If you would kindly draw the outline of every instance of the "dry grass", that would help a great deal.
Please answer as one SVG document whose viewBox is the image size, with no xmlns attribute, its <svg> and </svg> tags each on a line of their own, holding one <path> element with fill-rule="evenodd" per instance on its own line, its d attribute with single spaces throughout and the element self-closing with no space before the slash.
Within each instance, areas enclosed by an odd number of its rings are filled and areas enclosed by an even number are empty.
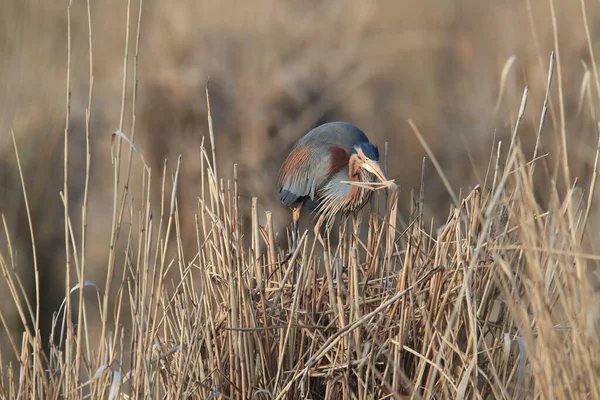
<svg viewBox="0 0 600 400">
<path fill-rule="evenodd" d="M 209 145 L 188 146 L 197 159 L 198 180 L 185 179 L 185 160 L 170 161 L 158 169 L 136 143 L 139 35 L 143 20 L 138 8 L 129 6 L 125 37 L 120 105 L 108 163 L 94 166 L 100 173 L 93 174 L 92 116 L 95 82 L 93 41 L 88 36 L 90 65 L 83 125 L 76 130 L 83 145 L 73 150 L 74 133 L 71 124 L 71 71 L 77 64 L 67 52 L 66 121 L 62 142 L 64 177 L 59 186 L 65 220 L 53 230 L 65 233 L 59 250 L 64 253 L 64 276 L 54 276 L 64 291 L 64 300 L 52 317 L 51 340 L 40 335 L 43 305 L 40 299 L 48 282 L 40 277 L 43 266 L 36 255 L 38 232 L 28 195 L 26 149 L 19 145 L 18 134 L 12 137 L 19 191 L 26 214 L 32 260 L 26 271 L 33 276 L 35 296 L 29 296 L 10 227 L 4 216 L 0 267 L 20 323 L 16 333 L 5 313 L 1 313 L 8 351 L 0 353 L 0 395 L 6 398 L 302 398 L 323 399 L 446 398 L 557 399 L 600 398 L 600 285 L 594 213 L 599 144 L 594 138 L 591 160 L 573 157 L 564 115 L 570 86 L 562 80 L 560 52 L 555 55 L 538 91 L 524 90 L 509 129 L 508 140 L 495 142 L 486 168 L 474 168 L 480 184 L 465 193 L 456 193 L 446 171 L 413 121 L 408 123 L 422 143 L 452 201 L 446 221 L 440 224 L 424 217 L 427 201 L 424 174 L 418 174 L 421 185 L 418 195 L 412 195 L 406 222 L 398 214 L 398 192 L 394 186 L 387 191 L 385 212 L 367 212 L 341 224 L 328 253 L 305 232 L 296 253 L 285 263 L 289 239 L 277 234 L 275 214 L 260 211 L 260 201 L 241 196 L 243 170 L 219 160 L 221 143 L 213 131 L 213 113 L 223 112 L 207 101 Z M 592 38 L 584 21 L 593 69 L 587 67 L 575 123 L 585 127 L 592 122 L 593 137 L 599 138 L 594 106 L 600 99 L 600 81 L 596 73 Z M 102 257 L 95 257 L 91 234 L 102 225 L 109 225 L 110 238 Z M 73 160 L 83 160 L 80 208 L 72 205 Z M 91 218 L 88 204 L 110 198 L 111 216 Z M 111 190 L 89 192 L 96 179 L 112 176 Z M 182 193 L 195 192 L 195 207 L 182 207 Z M 100 261 L 105 277 L 100 280 L 88 276 Z M 532 96 L 544 99 L 534 112 L 529 104 Z M 539 147 L 548 130 L 554 135 L 550 145 Z M 590 169 L 589 179 L 575 179 L 578 170 Z M 67 18 L 69 50 L 71 46 L 71 13 Z M 528 113 L 542 117 L 534 123 L 526 123 Z M 84 20 L 93 33 L 90 8 Z M 522 143 L 534 138 L 531 152 Z M 193 227 L 194 235 L 187 235 L 185 227 Z"/>
<path fill-rule="evenodd" d="M 17 362 L 3 367 L 2 395 L 10 398 L 104 396 L 111 398 L 306 398 L 599 398 L 599 300 L 590 278 L 591 267 L 600 257 L 579 252 L 585 203 L 573 191 L 561 199 L 555 192 L 550 207 L 544 211 L 536 202 L 532 186 L 532 168 L 516 143 L 504 161 L 499 159 L 485 186 L 478 187 L 452 207 L 445 225 L 434 232 L 422 223 L 419 202 L 406 230 L 394 229 L 397 192 L 390 190 L 388 219 L 369 214 L 362 223 L 369 226 L 366 241 L 360 240 L 358 220 L 341 229 L 340 239 L 327 254 L 305 234 L 295 255 L 281 266 L 286 248 L 276 244 L 269 213 L 266 226 L 259 226 L 256 205 L 253 201 L 252 238 L 243 237 L 240 209 L 251 205 L 239 202 L 238 181 L 220 181 L 205 147 L 201 147 L 202 181 L 196 216 L 181 216 L 177 207 L 178 167 L 173 176 L 164 171 L 160 215 L 152 214 L 150 201 L 138 209 L 130 209 L 114 226 L 130 226 L 121 233 L 127 239 L 124 274 L 113 283 L 118 290 L 113 308 L 103 310 L 101 298 L 112 290 L 90 282 L 78 283 L 71 292 L 80 294 L 83 284 L 99 296 L 74 307 L 61 307 L 55 318 L 53 342 L 46 356 L 30 328 L 11 341 Z M 10 256 L 2 256 L 0 263 L 25 327 L 35 311 L 24 302 Z M 179 238 L 181 218 L 195 218 L 197 246 L 186 249 Z M 99 313 L 104 339 L 89 333 L 89 318 Z M 151 169 L 145 169 L 141 178 L 148 196 Z M 77 325 L 65 324 L 81 311 Z M 74 266 L 82 266 L 74 251 Z M 69 237 L 74 249 L 78 239 Z"/>
</svg>

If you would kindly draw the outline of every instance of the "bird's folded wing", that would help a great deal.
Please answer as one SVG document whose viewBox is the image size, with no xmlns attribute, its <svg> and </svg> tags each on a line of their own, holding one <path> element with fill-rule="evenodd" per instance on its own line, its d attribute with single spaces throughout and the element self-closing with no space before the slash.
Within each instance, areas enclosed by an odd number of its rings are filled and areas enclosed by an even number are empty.
<svg viewBox="0 0 600 400">
<path fill-rule="evenodd" d="M 307 198 L 313 200 L 321 188 L 336 174 L 342 169 L 348 165 L 348 151 L 342 147 L 334 146 L 323 146 L 319 148 L 315 148 L 307 146 L 304 146 L 293 149 L 281 168 L 279 176 L 280 201 L 290 207 Z"/>
</svg>

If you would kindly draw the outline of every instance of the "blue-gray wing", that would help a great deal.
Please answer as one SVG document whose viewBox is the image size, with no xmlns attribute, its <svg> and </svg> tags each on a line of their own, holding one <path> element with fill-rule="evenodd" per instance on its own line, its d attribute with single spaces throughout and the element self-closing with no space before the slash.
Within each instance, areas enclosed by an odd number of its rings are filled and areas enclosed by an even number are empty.
<svg viewBox="0 0 600 400">
<path fill-rule="evenodd" d="M 315 149 L 305 146 L 294 148 L 282 166 L 279 177 L 280 201 L 287 206 L 292 207 L 308 198 L 314 200 L 320 188 L 326 184 L 330 177 L 329 173 L 331 165 L 328 149 Z"/>
<path fill-rule="evenodd" d="M 310 131 L 298 141 L 280 169 L 279 180 L 280 201 L 287 206 L 292 207 L 309 198 L 314 201 L 318 196 L 319 191 L 327 184 L 333 175 L 337 174 L 345 168 L 347 169 L 350 153 L 353 147 L 360 142 L 368 142 L 367 136 L 358 128 L 353 125 L 343 122 L 330 122 L 322 125 Z"/>
<path fill-rule="evenodd" d="M 349 123 L 339 121 L 326 123 L 315 128 L 310 131 L 298 141 L 297 146 L 308 146 L 313 145 L 317 147 L 320 145 L 325 145 L 336 146 L 349 149 L 362 142 L 369 142 L 367 135 L 357 127 Z"/>
</svg>

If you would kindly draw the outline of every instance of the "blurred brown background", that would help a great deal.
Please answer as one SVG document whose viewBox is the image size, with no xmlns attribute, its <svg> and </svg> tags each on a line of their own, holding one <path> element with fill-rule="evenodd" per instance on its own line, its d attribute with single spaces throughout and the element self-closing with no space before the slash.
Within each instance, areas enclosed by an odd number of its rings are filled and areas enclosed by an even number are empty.
<svg viewBox="0 0 600 400">
<path fill-rule="evenodd" d="M 359 125 L 380 148 L 389 141 L 391 175 L 401 186 L 401 210 L 406 217 L 411 190 L 418 190 L 424 152 L 406 121 L 412 118 L 427 140 L 457 193 L 483 181 L 494 137 L 507 145 L 525 84 L 530 86 L 530 98 L 520 137 L 531 155 L 545 91 L 549 56 L 554 47 L 549 0 L 349 1 L 173 1 L 145 0 L 142 15 L 136 143 L 152 167 L 157 200 L 164 158 L 169 156 L 171 172 L 178 154 L 183 156 L 179 200 L 187 234 L 192 235 L 199 184 L 199 144 L 207 132 L 205 83 L 211 77 L 211 99 L 221 177 L 232 177 L 232 163 L 239 163 L 242 205 L 249 213 L 251 196 L 258 196 L 262 210 L 273 210 L 277 229 L 282 235 L 291 218 L 287 210 L 278 203 L 275 183 L 278 167 L 295 141 L 310 128 L 325 121 L 344 120 Z M 16 255 L 18 272 L 31 285 L 32 270 L 30 238 L 10 133 L 13 129 L 20 149 L 34 225 L 42 280 L 43 329 L 48 332 L 50 318 L 64 296 L 64 228 L 61 202 L 67 47 L 67 1 L 3 0 L 0 9 L 0 212 L 6 215 Z M 110 231 L 112 197 L 111 134 L 119 125 L 127 5 L 124 0 L 91 1 L 95 77 L 91 130 L 93 153 L 89 219 L 88 278 L 103 286 Z M 587 184 L 593 164 L 596 134 L 587 103 L 579 109 L 579 97 L 587 66 L 591 69 L 580 3 L 573 0 L 555 0 L 572 174 Z M 72 1 L 72 85 L 70 201 L 75 231 L 79 231 L 84 180 L 85 116 L 88 86 L 88 31 L 85 1 Z M 450 202 L 446 189 L 429 161 L 426 176 L 426 216 L 442 224 Z M 550 171 L 556 158 L 558 99 L 555 93 L 543 140 Z M 587 5 L 593 41 L 599 40 L 599 2 Z M 518 58 L 507 76 L 506 89 L 496 111 L 502 68 L 512 55 Z M 132 1 L 129 68 L 132 72 L 138 1 Z M 140 179 L 132 178 L 132 199 L 139 201 Z M 131 106 L 128 102 L 124 133 L 130 136 Z M 11 305 L 4 301 L 3 312 L 10 318 Z M 128 80 L 128 98 L 131 102 L 131 74 Z M 2 236 L 0 250 L 6 250 L 6 239 Z M 139 162 L 133 175 L 139 177 Z"/>
</svg>

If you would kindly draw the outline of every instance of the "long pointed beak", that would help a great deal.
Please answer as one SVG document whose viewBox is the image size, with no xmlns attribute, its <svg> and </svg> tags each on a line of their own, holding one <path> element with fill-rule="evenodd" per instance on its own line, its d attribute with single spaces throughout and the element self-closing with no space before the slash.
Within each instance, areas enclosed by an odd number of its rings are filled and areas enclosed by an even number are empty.
<svg viewBox="0 0 600 400">
<path fill-rule="evenodd" d="M 377 162 L 369 160 L 361 166 L 364 168 L 364 169 L 373 174 L 383 182 L 387 181 L 387 179 L 384 174 L 381 168 Z"/>
</svg>

